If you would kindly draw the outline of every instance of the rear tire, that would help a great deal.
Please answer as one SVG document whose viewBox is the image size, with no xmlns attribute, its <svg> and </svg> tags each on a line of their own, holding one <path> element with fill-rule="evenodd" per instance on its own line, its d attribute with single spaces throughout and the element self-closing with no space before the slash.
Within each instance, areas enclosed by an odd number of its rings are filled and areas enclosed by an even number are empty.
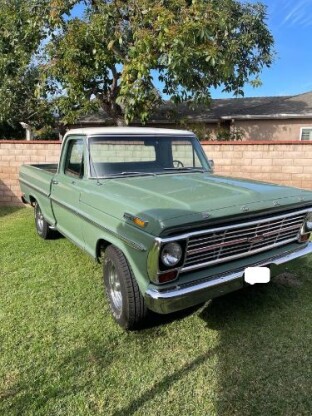
<svg viewBox="0 0 312 416">
<path fill-rule="evenodd" d="M 52 237 L 53 232 L 49 227 L 49 225 L 44 218 L 40 207 L 38 203 L 36 203 L 34 209 L 35 222 L 36 230 L 39 236 L 44 239 L 48 239 Z"/>
<path fill-rule="evenodd" d="M 116 247 L 111 245 L 106 249 L 105 253 L 103 269 L 105 290 L 108 298 L 112 314 L 115 320 L 122 328 L 130 330 L 138 328 L 145 318 L 147 314 L 147 309 L 145 305 L 144 299 L 140 292 L 139 288 L 128 263 L 122 252 Z"/>
</svg>

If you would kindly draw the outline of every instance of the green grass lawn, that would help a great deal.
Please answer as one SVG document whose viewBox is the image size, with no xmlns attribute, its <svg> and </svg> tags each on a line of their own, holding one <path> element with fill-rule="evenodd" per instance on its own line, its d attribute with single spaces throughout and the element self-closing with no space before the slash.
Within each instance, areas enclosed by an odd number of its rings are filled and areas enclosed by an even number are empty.
<svg viewBox="0 0 312 416">
<path fill-rule="evenodd" d="M 290 278 L 281 278 L 267 285 L 257 285 L 209 302 L 204 307 L 166 317 L 154 317 L 149 326 L 138 332 L 125 333 L 113 322 L 103 292 L 101 267 L 63 237 L 45 242 L 35 234 L 32 210 L 26 209 L 0 208 L 0 416 L 19 415 L 157 415 L 241 415 L 312 415 L 312 259 L 299 261 L 291 270 Z"/>
</svg>

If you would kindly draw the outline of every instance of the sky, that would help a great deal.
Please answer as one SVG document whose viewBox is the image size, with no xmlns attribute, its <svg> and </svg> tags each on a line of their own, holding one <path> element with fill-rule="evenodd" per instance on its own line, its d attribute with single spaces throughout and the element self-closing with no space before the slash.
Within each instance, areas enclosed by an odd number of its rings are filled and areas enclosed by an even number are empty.
<svg viewBox="0 0 312 416">
<path fill-rule="evenodd" d="M 312 0 L 261 0 L 267 7 L 267 23 L 275 41 L 275 49 L 276 55 L 275 60 L 270 68 L 265 68 L 260 75 L 262 82 L 262 86 L 257 88 L 247 85 L 245 86 L 244 91 L 245 97 L 260 96 L 276 96 L 295 95 L 310 91 L 312 90 Z M 221 89 L 212 90 L 212 98 L 228 98 L 233 96 L 230 94 L 222 93 Z M 82 6 L 76 6 L 74 12 L 77 16 L 81 15 L 82 10 Z M 249 0 L 253 3 L 257 0 Z"/>
<path fill-rule="evenodd" d="M 267 23 L 275 41 L 276 58 L 273 64 L 269 69 L 265 68 L 260 76 L 263 85 L 257 89 L 250 86 L 244 88 L 245 97 L 258 96 L 279 96 L 300 94 L 312 90 L 312 0 L 262 0 L 261 2 L 267 5 L 267 12 L 268 16 Z M 231 95 L 223 93 L 219 90 L 212 92 L 213 98 L 220 98 L 231 97 Z"/>
</svg>

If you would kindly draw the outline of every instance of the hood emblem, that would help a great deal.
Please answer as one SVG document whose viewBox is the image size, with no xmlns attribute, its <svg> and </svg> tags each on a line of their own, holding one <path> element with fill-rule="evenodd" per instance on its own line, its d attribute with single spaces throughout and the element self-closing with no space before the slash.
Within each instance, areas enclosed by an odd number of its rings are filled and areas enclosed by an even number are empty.
<svg viewBox="0 0 312 416">
<path fill-rule="evenodd" d="M 243 212 L 248 212 L 249 210 L 250 209 L 246 206 L 242 206 L 241 209 Z"/>
<path fill-rule="evenodd" d="M 265 235 L 259 234 L 261 235 L 256 235 L 248 239 L 248 242 L 252 244 L 253 244 L 263 241 L 265 237 L 263 236 Z"/>
</svg>

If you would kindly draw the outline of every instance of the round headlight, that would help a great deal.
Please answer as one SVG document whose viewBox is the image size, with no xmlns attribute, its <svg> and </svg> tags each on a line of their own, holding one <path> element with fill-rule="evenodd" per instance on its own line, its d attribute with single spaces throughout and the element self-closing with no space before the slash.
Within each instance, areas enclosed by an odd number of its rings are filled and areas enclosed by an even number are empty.
<svg viewBox="0 0 312 416">
<path fill-rule="evenodd" d="M 182 249 L 180 245 L 180 244 L 173 242 L 169 243 L 168 243 L 162 248 L 161 253 L 161 260 L 164 265 L 170 267 L 174 266 L 179 263 L 182 257 Z"/>
<path fill-rule="evenodd" d="M 305 219 L 304 228 L 306 232 L 311 232 L 312 230 L 312 212 L 308 213 Z"/>
</svg>

